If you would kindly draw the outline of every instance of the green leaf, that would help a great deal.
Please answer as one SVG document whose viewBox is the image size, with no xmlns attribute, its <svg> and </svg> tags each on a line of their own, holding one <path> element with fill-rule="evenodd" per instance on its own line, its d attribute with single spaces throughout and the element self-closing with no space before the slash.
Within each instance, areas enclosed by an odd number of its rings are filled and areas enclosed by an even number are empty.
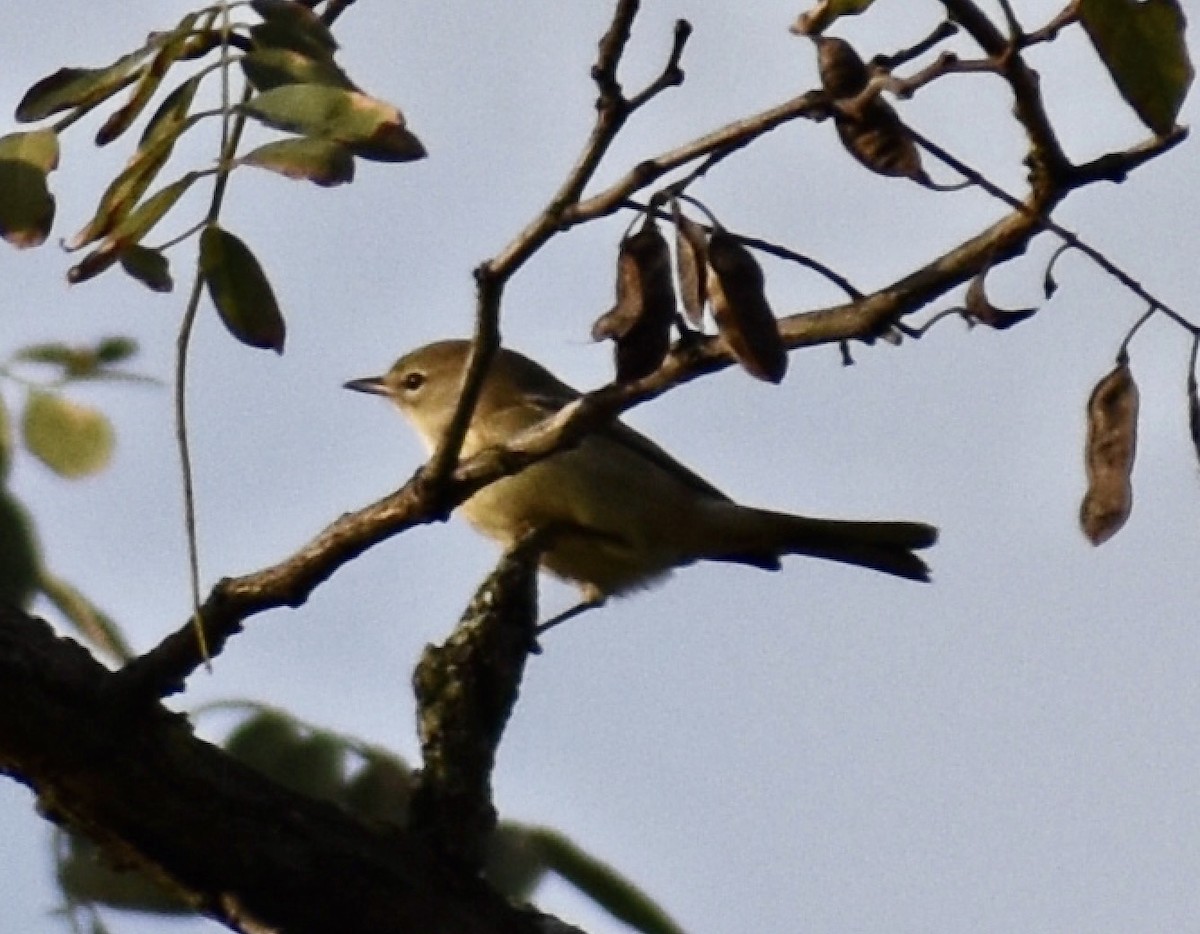
<svg viewBox="0 0 1200 934">
<path fill-rule="evenodd" d="M 417 138 L 405 129 L 403 116 L 396 107 L 360 92 L 320 85 L 282 85 L 258 95 L 239 108 L 247 115 L 271 127 L 306 136 L 339 141 L 357 155 L 382 161 L 406 161 L 422 158 L 426 152 Z"/>
<path fill-rule="evenodd" d="M 135 80 L 138 67 L 149 53 L 148 49 L 143 48 L 120 59 L 108 67 L 94 69 L 64 68 L 34 84 L 25 94 L 16 109 L 16 119 L 20 122 L 33 122 L 62 111 L 78 107 L 95 105 L 113 95 Z"/>
<path fill-rule="evenodd" d="M 14 438 L 12 422 L 8 407 L 0 395 L 0 488 L 7 482 L 8 477 L 11 467 L 12 455 L 14 447 Z"/>
<path fill-rule="evenodd" d="M 119 137 L 141 113 L 154 95 L 168 71 L 184 52 L 187 41 L 198 18 L 199 13 L 188 13 L 180 22 L 175 29 L 161 38 L 161 47 L 149 64 L 141 73 L 127 103 L 112 114 L 101 127 L 95 138 L 96 145 L 103 146 Z"/>
<path fill-rule="evenodd" d="M 172 145 L 179 135 L 192 124 L 187 117 L 200 83 L 199 77 L 193 77 L 184 81 L 167 95 L 149 120 L 144 130 L 138 146 L 139 151 L 144 151 L 169 139 Z"/>
<path fill-rule="evenodd" d="M 118 662 L 126 662 L 134 656 L 116 623 L 70 583 L 42 569 L 38 581 L 39 589 L 79 634 Z"/>
<path fill-rule="evenodd" d="M 339 143 L 329 140 L 306 138 L 281 140 L 263 145 L 247 154 L 241 161 L 248 165 L 262 167 L 294 179 L 307 180 L 324 187 L 334 186 L 352 181 L 354 174 L 354 159 L 350 152 Z"/>
<path fill-rule="evenodd" d="M 106 189 L 91 220 L 64 245 L 68 251 L 77 250 L 101 238 L 115 227 L 118 222 L 127 216 L 166 163 L 177 137 L 164 136 L 159 137 L 153 144 L 137 152 L 126 167 Z M 194 123 L 196 118 L 185 121 L 184 128 Z"/>
<path fill-rule="evenodd" d="M 538 847 L 545 865 L 590 898 L 614 917 L 644 934 L 682 934 L 682 930 L 651 898 L 613 868 L 584 851 L 559 832 L 532 827 L 529 832 L 531 839 Z"/>
<path fill-rule="evenodd" d="M 337 48 L 337 43 L 328 26 L 309 8 L 292 0 L 252 0 L 251 6 L 265 22 L 251 30 L 252 39 L 261 47 L 281 47 L 303 52 L 314 52 L 313 57 L 330 57 Z"/>
<path fill-rule="evenodd" d="M 179 895 L 145 873 L 131 866 L 116 867 L 103 856 L 98 846 L 81 836 L 66 831 L 67 846 L 59 848 L 56 870 L 58 884 L 66 898 L 80 904 L 99 904 L 126 910 L 165 915 L 194 915 L 194 910 Z M 94 915 L 92 934 L 106 931 L 103 927 L 94 927 L 98 915 Z"/>
<path fill-rule="evenodd" d="M 139 349 L 137 341 L 128 337 L 119 336 L 103 338 L 97 345 L 95 350 L 98 360 L 107 365 L 126 361 L 136 355 Z"/>
<path fill-rule="evenodd" d="M 1185 40 L 1186 20 L 1179 0 L 1081 0 L 1079 8 L 1080 21 L 1122 95 L 1145 125 L 1161 137 L 1173 128 L 1194 75 Z"/>
<path fill-rule="evenodd" d="M 30 517 L 20 503 L 6 490 L 0 490 L 0 601 L 23 607 L 28 605 L 37 589 L 40 561 L 40 553 Z"/>
<path fill-rule="evenodd" d="M 169 185 L 161 189 L 122 218 L 113 226 L 99 247 L 70 269 L 67 275 L 68 282 L 76 284 L 94 277 L 105 271 L 117 262 L 152 229 L 175 204 L 202 173 L 191 172 Z"/>
<path fill-rule="evenodd" d="M 49 190 L 47 176 L 59 163 L 58 135 L 49 129 L 34 132 L 10 134 L 0 138 L 0 236 L 18 248 L 34 247 L 44 242 L 52 226 L 55 213 L 55 199 Z"/>
<path fill-rule="evenodd" d="M 162 293 L 171 292 L 173 288 L 173 280 L 170 274 L 169 263 L 165 255 L 160 251 L 134 244 L 119 253 L 120 263 L 125 272 L 133 278 L 141 282 L 153 291 Z"/>
<path fill-rule="evenodd" d="M 248 346 L 282 353 L 286 334 L 286 326 L 272 289 L 258 261 L 246 245 L 234 235 L 214 224 L 206 227 L 201 235 L 200 252 L 200 270 L 212 299 L 225 326 L 234 337 Z"/>
<path fill-rule="evenodd" d="M 79 478 L 99 472 L 109 463 L 114 445 L 114 434 L 108 418 L 98 409 L 68 400 L 60 395 L 34 389 L 29 395 L 24 411 L 22 428 L 26 448 L 54 472 L 66 478 Z"/>
<path fill-rule="evenodd" d="M 313 58 L 291 49 L 265 48 L 255 50 L 242 57 L 240 64 L 247 78 L 256 90 L 263 91 L 290 84 L 316 84 L 355 90 L 355 86 L 344 72 L 331 59 Z"/>
</svg>

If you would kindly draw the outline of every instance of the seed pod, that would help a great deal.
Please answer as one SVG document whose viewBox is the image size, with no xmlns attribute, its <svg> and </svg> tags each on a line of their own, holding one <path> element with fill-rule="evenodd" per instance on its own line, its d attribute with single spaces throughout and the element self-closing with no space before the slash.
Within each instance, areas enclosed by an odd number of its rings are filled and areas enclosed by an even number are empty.
<svg viewBox="0 0 1200 934">
<path fill-rule="evenodd" d="M 703 311 L 706 300 L 707 233 L 701 225 L 682 214 L 676 201 L 672 201 L 673 220 L 676 230 L 676 271 L 682 304 L 688 320 L 694 326 L 699 328 L 703 320 Z"/>
<path fill-rule="evenodd" d="M 1200 457 L 1200 394 L 1198 390 L 1194 369 L 1188 373 L 1187 388 L 1189 424 L 1189 431 L 1193 445 L 1198 457 Z M 1194 368 L 1195 363 L 1193 358 L 1192 364 Z"/>
<path fill-rule="evenodd" d="M 668 244 L 651 217 L 647 217 L 640 230 L 622 241 L 619 249 L 616 286 L 616 305 L 596 321 L 592 329 L 593 340 L 612 338 L 615 342 L 616 379 L 620 382 L 635 380 L 651 373 L 661 364 L 669 348 L 671 327 L 675 319 L 676 303 Z"/>
<path fill-rule="evenodd" d="M 776 319 L 765 297 L 763 273 L 757 262 L 748 250 L 731 235 L 719 228 L 713 231 L 708 244 L 707 290 L 715 322 L 723 338 L 744 369 L 756 378 L 773 383 L 779 383 L 786 373 L 788 359 Z"/>
<path fill-rule="evenodd" d="M 977 322 L 999 330 L 1004 330 L 1036 314 L 1037 308 L 1033 307 L 1014 309 L 1002 309 L 994 305 L 986 294 L 985 280 L 988 270 L 985 269 L 972 278 L 965 295 L 964 308 L 969 323 Z"/>
<path fill-rule="evenodd" d="M 814 39 L 817 48 L 819 73 L 823 88 L 834 99 L 852 98 L 861 93 L 867 86 L 870 76 L 869 71 L 854 49 L 844 40 L 832 37 L 819 36 Z"/>
<path fill-rule="evenodd" d="M 894 108 L 880 97 L 875 97 L 862 110 L 859 119 L 855 120 L 845 115 L 835 116 L 835 123 L 843 145 L 864 167 L 878 174 L 894 177 L 907 177 L 925 186 L 932 183 L 923 169 L 918 149 L 906 132 Z"/>
<path fill-rule="evenodd" d="M 1136 435 L 1139 394 L 1126 359 L 1122 355 L 1116 367 L 1097 384 L 1088 401 L 1087 412 L 1088 429 L 1085 453 L 1088 487 L 1081 506 L 1080 521 L 1082 529 L 1093 545 L 1102 544 L 1120 530 L 1130 515 L 1132 504 L 1131 474 L 1136 452 Z"/>
</svg>

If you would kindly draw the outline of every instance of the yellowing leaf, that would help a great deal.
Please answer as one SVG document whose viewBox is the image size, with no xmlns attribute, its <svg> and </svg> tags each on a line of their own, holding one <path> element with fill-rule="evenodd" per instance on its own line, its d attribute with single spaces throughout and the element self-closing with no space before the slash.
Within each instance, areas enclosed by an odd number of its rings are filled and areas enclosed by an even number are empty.
<svg viewBox="0 0 1200 934">
<path fill-rule="evenodd" d="M 23 413 L 22 428 L 25 447 L 55 473 L 68 478 L 77 478 L 96 473 L 109 463 L 114 445 L 114 437 L 111 425 L 105 415 L 95 408 L 68 400 L 60 395 L 34 389 L 30 394 Z"/>
<path fill-rule="evenodd" d="M 1172 129 L 1194 76 L 1185 41 L 1186 20 L 1179 0 L 1081 0 L 1079 7 L 1080 21 L 1122 95 L 1145 125 L 1161 137 Z"/>
<path fill-rule="evenodd" d="M 245 164 L 265 168 L 295 179 L 308 180 L 324 187 L 334 186 L 352 181 L 354 174 L 354 159 L 350 152 L 342 145 L 331 140 L 307 138 L 281 140 L 263 145 L 247 154 L 242 160 Z"/>
<path fill-rule="evenodd" d="M 278 87 L 257 95 L 241 107 L 246 114 L 274 128 L 307 136 L 338 141 L 357 155 L 382 161 L 406 161 L 423 157 L 426 152 L 416 137 L 405 129 L 403 116 L 397 108 L 360 92 L 314 84 L 294 84 Z"/>
<path fill-rule="evenodd" d="M 235 338 L 251 347 L 283 352 L 286 330 L 285 323 L 270 285 L 259 263 L 247 246 L 237 237 L 216 225 L 209 225 L 202 232 L 200 246 L 200 270 L 212 299 L 225 326 Z"/>
<path fill-rule="evenodd" d="M 21 122 L 32 122 L 74 107 L 98 104 L 135 80 L 138 67 L 148 53 L 147 48 L 123 57 L 113 64 L 104 68 L 94 69 L 64 68 L 34 84 L 26 93 L 16 108 L 16 119 Z"/>
<path fill-rule="evenodd" d="M 354 90 L 355 86 L 341 69 L 330 59 L 312 58 L 294 50 L 277 48 L 264 48 L 255 50 L 242 57 L 240 64 L 247 78 L 256 90 L 263 91 L 290 84 L 318 84 Z"/>
<path fill-rule="evenodd" d="M 11 134 L 0 138 L 0 236 L 18 248 L 34 247 L 44 242 L 52 226 L 55 210 L 55 200 L 48 187 L 47 176 L 58 164 L 59 152 L 57 135 L 50 129 L 35 132 Z"/>
<path fill-rule="evenodd" d="M 142 70 L 129 100 L 108 118 L 97 133 L 96 144 L 102 147 L 122 134 L 140 114 L 156 92 L 167 72 L 184 52 L 186 43 L 198 18 L 199 13 L 188 13 L 180 22 L 175 29 L 161 38 L 161 47 L 147 67 Z"/>
</svg>

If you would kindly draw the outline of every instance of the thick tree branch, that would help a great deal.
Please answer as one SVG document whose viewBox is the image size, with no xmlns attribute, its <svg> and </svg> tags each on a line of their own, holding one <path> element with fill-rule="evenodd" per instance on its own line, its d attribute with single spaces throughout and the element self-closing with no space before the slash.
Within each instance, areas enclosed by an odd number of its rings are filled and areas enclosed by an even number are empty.
<svg viewBox="0 0 1200 934">
<path fill-rule="evenodd" d="M 550 929 L 553 919 L 511 905 L 475 877 L 456 870 L 415 835 L 395 828 L 370 828 L 334 806 L 285 790 L 192 734 L 187 720 L 154 703 L 131 708 L 113 687 L 114 676 L 73 641 L 56 637 L 45 623 L 10 609 L 0 611 L 0 770 L 34 789 L 43 814 L 93 839 L 119 864 L 133 865 L 170 886 L 194 908 L 239 931 L 279 930 L 299 934 L 339 931 L 420 934 L 437 931 L 467 934 L 532 934 Z"/>
</svg>

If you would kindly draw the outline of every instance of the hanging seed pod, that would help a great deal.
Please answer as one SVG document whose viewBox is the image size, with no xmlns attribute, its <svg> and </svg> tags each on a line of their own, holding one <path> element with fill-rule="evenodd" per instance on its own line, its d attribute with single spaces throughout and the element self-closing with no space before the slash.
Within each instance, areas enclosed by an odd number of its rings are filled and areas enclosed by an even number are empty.
<svg viewBox="0 0 1200 934">
<path fill-rule="evenodd" d="M 708 243 L 707 290 L 715 322 L 721 335 L 743 368 L 758 379 L 774 383 L 780 382 L 786 373 L 788 359 L 776 319 L 765 297 L 763 273 L 757 262 L 746 247 L 724 230 L 719 228 L 713 231 Z"/>
<path fill-rule="evenodd" d="M 668 244 L 649 214 L 639 231 L 623 240 L 619 248 L 616 285 L 616 305 L 596 321 L 591 331 L 593 340 L 613 339 L 615 343 L 616 378 L 620 383 L 640 378 L 654 371 L 661 364 L 669 348 L 671 327 L 675 319 L 676 303 Z"/>
<path fill-rule="evenodd" d="M 1130 515 L 1132 504 L 1131 474 L 1136 452 L 1136 436 L 1139 395 L 1126 358 L 1121 356 L 1116 367 L 1097 384 L 1088 401 L 1087 412 L 1088 429 L 1085 453 L 1088 487 L 1081 506 L 1080 527 L 1093 545 L 1100 545 L 1119 531 Z"/>
<path fill-rule="evenodd" d="M 926 186 L 933 184 L 923 169 L 918 149 L 906 132 L 898 115 L 889 103 L 876 96 L 862 109 L 859 119 L 855 120 L 843 114 L 835 117 L 835 123 L 841 140 L 847 151 L 865 167 L 878 174 L 893 177 L 906 177 Z"/>
<path fill-rule="evenodd" d="M 1187 383 L 1189 430 L 1192 442 L 1198 458 L 1200 458 L 1200 395 L 1198 391 L 1196 378 L 1194 370 L 1195 362 L 1194 357 L 1192 363 L 1193 368 L 1189 373 Z"/>
<path fill-rule="evenodd" d="M 676 233 L 676 271 L 682 304 L 688 321 L 697 329 L 702 325 L 704 307 L 706 300 L 707 233 L 704 227 L 684 215 L 679 208 L 678 201 L 672 200 L 672 212 Z"/>
<path fill-rule="evenodd" d="M 866 89 L 870 76 L 868 68 L 849 43 L 842 39 L 817 35 L 814 40 L 817 48 L 819 76 L 825 91 L 835 99 L 843 99 L 855 97 Z"/>
<path fill-rule="evenodd" d="M 1004 330 L 1034 315 L 1038 309 L 1034 307 L 1014 309 L 1002 309 L 994 305 L 986 294 L 985 279 L 988 270 L 985 269 L 972 278 L 965 296 L 964 309 L 969 323 L 977 322 L 999 330 Z"/>
</svg>

